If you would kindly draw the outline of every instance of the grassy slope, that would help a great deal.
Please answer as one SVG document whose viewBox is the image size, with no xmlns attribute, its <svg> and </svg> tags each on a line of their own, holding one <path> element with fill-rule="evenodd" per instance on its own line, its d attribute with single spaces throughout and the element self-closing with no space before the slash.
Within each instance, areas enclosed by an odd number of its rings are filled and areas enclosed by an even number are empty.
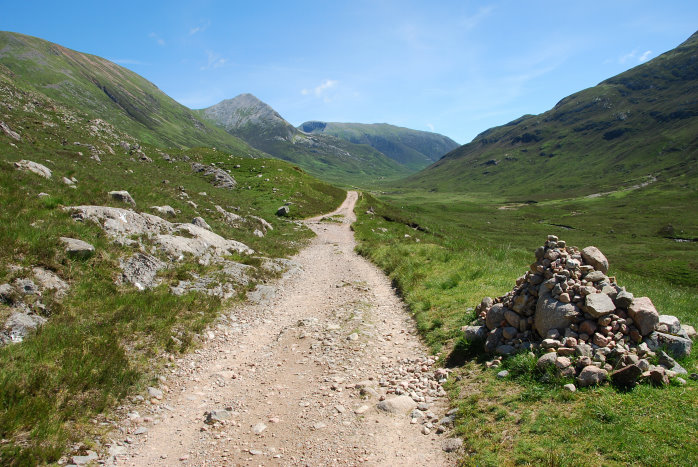
<svg viewBox="0 0 698 467">
<path fill-rule="evenodd" d="M 129 70 L 97 56 L 82 53 L 33 37 L 11 32 L 0 32 L 0 65 L 6 66 L 16 84 L 49 96 L 59 102 L 108 121 L 145 143 L 170 147 L 188 147 L 201 146 L 216 147 L 223 150 L 256 152 L 241 141 L 215 126 L 200 119 L 194 112 L 178 103 L 162 92 L 153 84 Z"/>
<path fill-rule="evenodd" d="M 321 122 L 306 122 L 300 125 L 299 129 L 309 133 L 331 135 L 345 140 L 355 144 L 364 144 L 369 145 L 401 164 L 413 170 L 420 170 L 438 159 L 458 146 L 456 142 L 445 136 L 439 134 L 405 128 L 387 124 L 372 124 Z"/>
<path fill-rule="evenodd" d="M 496 370 L 485 370 L 478 352 L 460 339 L 460 327 L 474 319 L 473 309 L 484 296 L 499 296 L 510 290 L 534 258 L 533 251 L 550 233 L 581 247 L 596 245 L 606 254 L 619 283 L 638 296 L 649 295 L 661 313 L 676 315 L 684 323 L 698 326 L 698 243 L 678 243 L 663 236 L 667 224 L 672 223 L 688 237 L 698 234 L 698 216 L 685 216 L 686 212 L 696 212 L 696 185 L 689 194 L 671 183 L 592 199 L 566 199 L 502 210 L 503 202 L 464 195 L 416 193 L 382 196 L 380 200 L 364 195 L 356 211 L 360 218 L 354 226 L 361 252 L 382 267 L 399 287 L 416 320 L 422 336 L 434 350 L 447 350 L 449 364 L 459 365 L 450 392 L 459 410 L 456 430 L 465 441 L 464 465 L 507 465 L 522 464 L 571 465 L 696 465 L 698 450 L 693 440 L 698 432 L 698 382 L 689 380 L 686 386 L 673 385 L 662 390 L 642 386 L 626 394 L 610 387 L 583 389 L 572 395 L 560 389 L 565 380 L 546 385 L 537 382 L 534 360 L 522 354 L 506 363 L 513 377 L 504 381 L 495 377 Z M 698 372 L 698 359 L 695 354 L 681 362 L 689 372 Z M 576 230 L 568 230 L 550 223 L 566 224 Z M 376 215 L 364 213 L 372 206 Z"/>
<path fill-rule="evenodd" d="M 114 285 L 119 272 L 119 259 L 133 253 L 134 249 L 113 244 L 95 224 L 74 222 L 61 206 L 85 204 L 120 205 L 107 196 L 108 190 L 127 189 L 138 202 L 138 211 L 151 212 L 148 206 L 168 204 L 179 211 L 174 222 L 190 222 L 193 217 L 201 214 L 218 234 L 247 243 L 261 255 L 273 257 L 293 254 L 313 233 L 273 214 L 285 200 L 292 201 L 292 215 L 302 217 L 330 211 L 344 199 L 345 193 L 310 177 L 301 170 L 280 160 L 247 158 L 247 150 L 230 153 L 211 149 L 167 150 L 174 162 L 166 162 L 159 149 L 143 144 L 143 151 L 154 160 L 150 163 L 136 161 L 117 143 L 134 140 L 116 129 L 91 132 L 91 115 L 71 109 L 40 95 L 17 88 L 15 81 L 0 74 L 0 120 L 22 135 L 19 142 L 0 132 L 0 278 L 1 284 L 29 274 L 33 266 L 44 266 L 71 283 L 71 290 L 61 302 L 47 295 L 42 298 L 51 316 L 37 335 L 0 350 L 0 465 L 33 465 L 54 462 L 75 442 L 93 443 L 91 433 L 101 428 L 92 419 L 102 421 L 119 400 L 152 384 L 154 373 L 165 364 L 167 355 L 181 353 L 197 343 L 197 335 L 217 316 L 223 305 L 219 300 L 195 292 L 180 297 L 169 294 L 169 284 L 212 270 L 188 258 L 161 274 L 165 284 L 142 293 L 129 285 Z M 203 177 L 193 174 L 185 156 L 203 163 L 217 162 L 219 166 L 230 170 L 240 184 L 233 191 L 216 188 Z M 275 228 L 262 239 L 253 235 L 252 227 L 230 228 L 213 207 L 218 204 L 244 215 L 258 215 L 271 222 Z M 58 240 L 61 235 L 82 238 L 97 247 L 94 257 L 84 261 L 67 258 Z M 51 180 L 15 170 L 11 162 L 26 158 L 46 165 L 55 172 Z M 101 164 L 91 159 L 87 143 L 102 151 Z M 71 189 L 60 181 L 63 176 L 78 178 L 77 189 Z M 250 256 L 232 258 L 256 266 L 261 261 Z M 5 318 L 12 310 L 0 303 L 0 318 Z M 266 274 L 259 268 L 252 279 L 263 280 Z M 189 199 L 180 198 L 180 185 L 191 195 Z M 182 341 L 181 346 L 169 338 L 174 335 Z M 49 197 L 39 198 L 39 192 L 49 193 Z M 186 201 L 191 200 L 199 206 L 197 210 Z M 239 286 L 240 297 L 248 288 Z"/>
<path fill-rule="evenodd" d="M 697 33 L 677 48 L 600 84 L 572 95 L 560 101 L 554 109 L 537 116 L 528 115 L 506 125 L 487 130 L 469 143 L 455 150 L 426 170 L 416 174 L 399 185 L 435 191 L 486 192 L 507 196 L 511 200 L 534 200 L 549 199 L 608 191 L 641 183 L 651 175 L 667 180 L 683 174 L 692 179 L 698 177 L 698 45 Z"/>
</svg>

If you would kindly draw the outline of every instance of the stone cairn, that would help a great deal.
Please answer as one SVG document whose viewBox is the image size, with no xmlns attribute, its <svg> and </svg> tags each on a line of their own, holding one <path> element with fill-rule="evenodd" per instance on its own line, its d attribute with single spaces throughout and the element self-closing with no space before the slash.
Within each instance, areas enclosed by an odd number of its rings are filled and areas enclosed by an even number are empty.
<svg viewBox="0 0 698 467">
<path fill-rule="evenodd" d="M 484 342 L 484 352 L 499 355 L 488 366 L 497 366 L 502 357 L 516 353 L 541 350 L 545 352 L 536 365 L 545 374 L 549 367 L 560 376 L 576 378 L 579 387 L 600 384 L 610 378 L 618 387 L 632 387 L 639 381 L 648 381 L 656 385 L 668 384 L 669 378 L 687 372 L 661 349 L 665 347 L 676 359 L 690 354 L 695 331 L 693 327 L 681 324 L 675 316 L 659 314 L 649 298 L 634 296 L 616 283 L 616 278 L 607 276 L 609 263 L 598 248 L 591 246 L 583 249 L 567 246 L 565 242 L 550 234 L 545 244 L 535 251 L 536 260 L 525 274 L 517 279 L 515 288 L 497 299 L 485 297 L 476 309 L 477 321 L 463 328 L 466 339 L 471 342 Z M 659 354 L 659 366 L 651 365 L 648 360 Z"/>
</svg>

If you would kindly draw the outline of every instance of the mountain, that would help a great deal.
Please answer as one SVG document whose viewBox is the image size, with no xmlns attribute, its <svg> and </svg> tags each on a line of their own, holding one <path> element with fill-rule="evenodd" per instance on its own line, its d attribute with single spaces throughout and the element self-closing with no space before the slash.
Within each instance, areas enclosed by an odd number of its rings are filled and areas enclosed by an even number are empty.
<svg viewBox="0 0 698 467">
<path fill-rule="evenodd" d="M 525 115 L 505 125 L 486 130 L 469 143 L 459 147 L 425 170 L 401 182 L 401 186 L 438 191 L 467 191 L 493 193 L 511 198 L 532 200 L 590 194 L 644 184 L 656 180 L 695 184 L 698 174 L 698 32 L 676 48 L 652 60 L 563 99 L 552 109 L 539 115 Z"/>
<path fill-rule="evenodd" d="M 370 124 L 309 121 L 300 125 L 298 129 L 306 133 L 331 135 L 345 140 L 355 144 L 364 144 L 369 145 L 399 163 L 412 169 L 419 170 L 438 160 L 445 154 L 458 147 L 458 143 L 447 137 L 436 133 L 414 130 L 383 123 Z"/>
<path fill-rule="evenodd" d="M 253 147 L 279 158 L 296 163 L 308 172 L 326 180 L 344 184 L 364 183 L 368 180 L 374 180 L 408 175 L 411 170 L 393 160 L 381 152 L 366 144 L 357 144 L 329 135 L 307 134 L 298 130 L 280 116 L 274 109 L 251 94 L 243 94 L 197 111 L 204 118 L 220 126 L 232 135 L 242 138 Z"/>
<path fill-rule="evenodd" d="M 169 147 L 186 147 L 205 146 L 243 153 L 256 153 L 248 145 L 217 127 L 204 121 L 191 110 L 175 101 L 160 90 L 155 85 L 133 72 L 103 58 L 78 52 L 44 40 L 12 32 L 0 32 L 0 71 L 10 77 L 17 86 L 40 93 L 69 106 L 105 120 L 144 142 Z"/>
</svg>

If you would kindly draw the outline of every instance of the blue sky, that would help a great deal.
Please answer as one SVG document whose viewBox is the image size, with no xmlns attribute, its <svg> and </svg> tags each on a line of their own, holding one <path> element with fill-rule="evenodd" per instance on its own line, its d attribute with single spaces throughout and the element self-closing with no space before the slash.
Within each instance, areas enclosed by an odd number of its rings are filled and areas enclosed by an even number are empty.
<svg viewBox="0 0 698 467">
<path fill-rule="evenodd" d="M 193 108 L 206 107 L 248 91 L 272 106 L 294 126 L 308 120 L 374 123 L 383 122 L 444 134 L 464 144 L 480 132 L 527 114 L 544 112 L 565 96 L 595 84 L 675 47 L 698 29 L 698 2 L 692 1 L 449 1 L 256 1 L 138 2 L 0 1 L 0 29 L 30 34 L 79 51 L 106 57 L 142 75 L 179 102 Z"/>
</svg>

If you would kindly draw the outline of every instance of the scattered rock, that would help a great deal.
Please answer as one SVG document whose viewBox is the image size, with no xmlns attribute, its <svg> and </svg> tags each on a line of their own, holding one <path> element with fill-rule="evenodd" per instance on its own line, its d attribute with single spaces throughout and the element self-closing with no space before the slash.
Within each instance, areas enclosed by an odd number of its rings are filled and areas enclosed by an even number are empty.
<svg viewBox="0 0 698 467">
<path fill-rule="evenodd" d="M 686 338 L 658 332 L 653 332 L 645 338 L 643 342 L 647 344 L 650 350 L 654 351 L 663 346 L 678 359 L 690 355 L 692 348 L 692 340 Z"/>
<path fill-rule="evenodd" d="M 164 205 L 162 206 L 151 206 L 151 209 L 155 210 L 157 212 L 162 215 L 165 215 L 173 217 L 177 215 L 175 209 L 168 205 Z"/>
<path fill-rule="evenodd" d="M 60 240 L 66 245 L 65 251 L 70 257 L 82 259 L 86 259 L 93 255 L 95 251 L 95 247 L 88 243 L 81 240 L 67 237 L 60 237 Z"/>
<path fill-rule="evenodd" d="M 121 281 L 131 283 L 140 290 L 157 286 L 161 282 L 157 277 L 158 271 L 167 267 L 167 264 L 152 256 L 139 252 L 130 257 L 126 260 L 121 259 L 120 263 L 122 270 Z"/>
<path fill-rule="evenodd" d="M 123 202 L 124 203 L 129 204 L 135 207 L 136 203 L 128 191 L 122 190 L 120 191 L 112 191 L 108 193 L 111 198 L 117 201 Z"/>
<path fill-rule="evenodd" d="M 8 136 L 13 139 L 17 141 L 21 141 L 21 136 L 17 132 L 12 130 L 6 123 L 0 121 L 0 129 Z"/>
<path fill-rule="evenodd" d="M 78 465 L 85 465 L 98 460 L 99 457 L 96 452 L 92 451 L 87 451 L 87 455 L 76 455 L 71 458 L 73 464 Z"/>
<path fill-rule="evenodd" d="M 205 423 L 209 424 L 213 424 L 219 422 L 230 419 L 232 415 L 230 411 L 222 409 L 218 409 L 205 413 Z"/>
<path fill-rule="evenodd" d="M 449 438 L 443 441 L 442 446 L 443 451 L 448 452 L 453 452 L 458 450 L 462 447 L 463 443 L 462 439 L 458 438 Z"/>
<path fill-rule="evenodd" d="M 264 431 L 267 429 L 267 425 L 261 422 L 257 423 L 258 424 L 253 425 L 251 429 L 254 434 L 259 435 Z"/>
<path fill-rule="evenodd" d="M 592 365 L 584 367 L 577 378 L 577 382 L 580 387 L 584 387 L 601 384 L 602 382 L 606 380 L 608 374 L 606 370 Z"/>
<path fill-rule="evenodd" d="M 577 390 L 575 385 L 571 383 L 570 383 L 563 385 L 563 389 L 566 391 L 573 393 Z"/>
<path fill-rule="evenodd" d="M 205 166 L 199 163 L 192 163 L 192 170 L 197 173 L 202 173 L 206 176 L 212 178 L 212 184 L 217 187 L 227 189 L 233 189 L 237 184 L 236 180 L 224 170 L 213 166 Z"/>
<path fill-rule="evenodd" d="M 56 274 L 46 269 L 39 267 L 34 267 L 32 270 L 35 280 L 39 283 L 40 288 L 43 290 L 50 290 L 54 291 L 57 298 L 62 298 L 69 289 L 69 285 Z"/>
<path fill-rule="evenodd" d="M 33 173 L 45 178 L 50 179 L 52 176 L 52 171 L 44 165 L 32 161 L 26 160 L 22 160 L 14 163 L 16 169 Z"/>
<path fill-rule="evenodd" d="M 636 384 L 638 379 L 643 373 L 639 366 L 635 364 L 631 364 L 612 373 L 611 378 L 613 384 L 617 386 L 622 388 L 629 389 L 633 388 Z"/>
<path fill-rule="evenodd" d="M 18 312 L 13 312 L 5 323 L 5 334 L 9 337 L 9 341 L 15 343 L 23 341 L 25 337 L 32 333 L 33 331 L 46 322 L 46 319 L 37 315 Z"/>
<path fill-rule="evenodd" d="M 417 407 L 417 403 L 410 397 L 406 395 L 402 395 L 398 396 L 392 397 L 378 403 L 377 407 L 379 410 L 394 414 L 403 414 L 409 412 Z"/>
<path fill-rule="evenodd" d="M 276 215 L 282 217 L 286 217 L 290 215 L 290 210 L 289 206 L 282 206 L 278 208 L 276 212 Z"/>
<path fill-rule="evenodd" d="M 210 231 L 212 231 L 212 230 L 208 223 L 201 217 L 196 217 L 192 220 L 192 224 Z"/>
</svg>

